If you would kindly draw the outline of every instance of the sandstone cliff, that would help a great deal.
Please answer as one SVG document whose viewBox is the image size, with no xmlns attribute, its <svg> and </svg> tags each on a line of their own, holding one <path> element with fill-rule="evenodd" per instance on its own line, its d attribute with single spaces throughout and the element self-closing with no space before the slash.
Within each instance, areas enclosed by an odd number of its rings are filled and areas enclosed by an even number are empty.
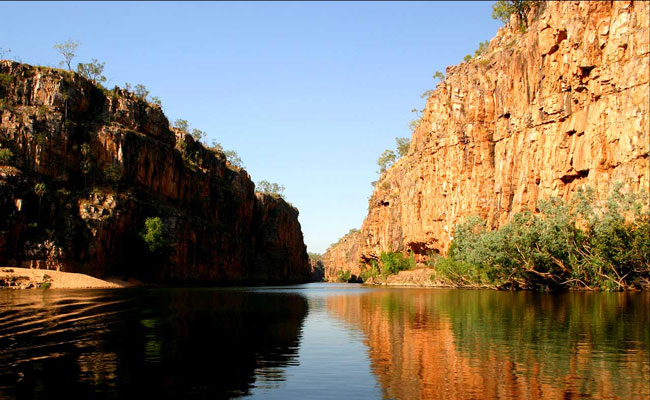
<svg viewBox="0 0 650 400">
<path fill-rule="evenodd" d="M 445 253 L 452 239 L 455 225 L 470 215 L 480 215 L 493 229 L 503 225 L 512 214 L 525 208 L 534 208 L 538 200 L 556 195 L 567 201 L 579 187 L 590 186 L 605 196 L 616 182 L 624 183 L 624 190 L 635 191 L 648 190 L 649 174 L 649 7 L 649 2 L 558 2 L 546 3 L 542 9 L 530 12 L 528 29 L 522 34 L 515 19 L 501 29 L 482 55 L 447 69 L 446 77 L 427 100 L 420 124 L 413 134 L 409 153 L 380 177 L 370 201 L 368 214 L 361 229 L 359 259 L 376 259 L 382 250 L 413 251 L 418 261 L 424 261 L 431 253 Z M 334 262 L 328 268 L 343 268 L 346 263 L 334 247 L 326 257 Z"/>
<path fill-rule="evenodd" d="M 0 65 L 0 147 L 13 153 L 0 168 L 0 264 L 57 269 L 94 275 L 119 274 L 163 281 L 224 282 L 277 282 L 304 281 L 309 278 L 309 267 L 297 210 L 281 199 L 254 192 L 254 185 L 245 171 L 229 165 L 221 152 L 207 149 L 182 132 L 172 130 L 160 107 L 150 104 L 123 90 L 105 91 L 78 75 L 60 70 L 2 61 Z M 148 217 L 159 217 L 163 221 L 167 246 L 159 254 L 150 254 L 139 236 Z M 35 189 L 37 182 L 45 185 L 44 194 Z"/>
</svg>

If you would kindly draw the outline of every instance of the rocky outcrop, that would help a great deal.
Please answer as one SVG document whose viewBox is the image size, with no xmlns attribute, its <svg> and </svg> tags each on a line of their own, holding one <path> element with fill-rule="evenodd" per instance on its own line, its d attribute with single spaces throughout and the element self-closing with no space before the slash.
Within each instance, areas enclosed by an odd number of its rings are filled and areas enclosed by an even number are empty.
<svg viewBox="0 0 650 400">
<path fill-rule="evenodd" d="M 455 225 L 471 215 L 480 215 L 494 229 L 506 223 L 512 214 L 527 208 L 534 210 L 539 199 L 555 196 L 568 200 L 578 188 L 589 186 L 605 197 L 617 182 L 622 182 L 626 191 L 648 190 L 649 168 L 649 9 L 649 2 L 549 2 L 530 12 L 528 30 L 522 34 L 515 19 L 499 31 L 482 55 L 447 69 L 446 77 L 427 100 L 419 126 L 413 134 L 409 153 L 380 177 L 369 203 L 369 212 L 362 226 L 359 242 L 361 260 L 375 259 L 384 250 L 412 252 L 420 263 L 431 254 L 445 253 L 453 237 Z"/>
<path fill-rule="evenodd" d="M 339 271 L 350 271 L 351 275 L 350 278 L 353 282 L 359 280 L 361 274 L 360 251 L 360 240 L 361 236 L 359 230 L 352 230 L 344 236 L 336 243 L 331 245 L 323 256 L 323 260 L 325 280 L 332 282 L 337 282 Z"/>
<path fill-rule="evenodd" d="M 242 283 L 306 281 L 309 277 L 309 267 L 297 210 L 280 198 L 257 193 L 246 171 L 229 165 L 221 151 L 208 149 L 183 132 L 171 130 L 162 109 L 118 88 L 108 92 L 76 74 L 55 69 L 2 61 L 0 65 L 0 144 L 6 157 L 0 170 L 0 263 L 87 273 L 96 276 L 119 274 L 163 281 Z M 160 251 L 149 251 L 140 237 L 146 218 L 161 218 L 164 229 L 160 238 L 164 245 Z M 41 192 L 35 187 L 42 182 Z"/>
</svg>

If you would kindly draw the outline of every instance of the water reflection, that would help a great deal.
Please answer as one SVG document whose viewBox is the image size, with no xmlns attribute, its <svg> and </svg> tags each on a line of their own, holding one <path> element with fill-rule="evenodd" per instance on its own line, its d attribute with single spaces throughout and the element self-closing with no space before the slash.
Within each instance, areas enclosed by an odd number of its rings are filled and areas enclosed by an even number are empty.
<svg viewBox="0 0 650 400">
<path fill-rule="evenodd" d="M 400 399 L 447 399 L 498 398 L 525 399 L 594 397 L 599 398 L 646 398 L 650 395 L 649 338 L 650 294 L 593 293 L 540 294 L 527 292 L 513 293 L 482 291 L 405 289 L 401 290 L 375 290 L 353 296 L 334 296 L 327 298 L 326 307 L 331 314 L 365 333 L 373 371 L 382 387 L 384 397 Z"/>
<path fill-rule="evenodd" d="M 163 289 L 131 291 L 0 291 L 0 397 L 39 398 L 130 398 L 140 397 L 201 398 L 220 398 L 247 395 L 256 380 L 282 381 L 284 367 L 296 363 L 302 325 L 308 311 L 306 299 L 300 294 L 210 289 Z"/>
</svg>

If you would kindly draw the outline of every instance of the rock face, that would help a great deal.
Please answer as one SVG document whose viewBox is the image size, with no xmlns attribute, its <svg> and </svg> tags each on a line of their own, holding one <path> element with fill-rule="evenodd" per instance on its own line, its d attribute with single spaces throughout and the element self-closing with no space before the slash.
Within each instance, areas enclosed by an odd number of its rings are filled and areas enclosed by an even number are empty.
<svg viewBox="0 0 650 400">
<path fill-rule="evenodd" d="M 330 247 L 323 256 L 323 260 L 325 279 L 330 282 L 338 281 L 338 271 L 350 271 L 351 274 L 350 279 L 357 282 L 361 274 L 360 251 L 360 244 L 361 232 L 357 230 L 353 230 L 344 236 L 335 244 Z"/>
<path fill-rule="evenodd" d="M 528 31 L 522 33 L 515 18 L 492 39 L 486 52 L 472 60 L 447 68 L 446 78 L 428 98 L 419 127 L 414 131 L 408 154 L 379 178 L 359 239 L 359 259 L 366 261 L 376 258 L 384 250 L 413 252 L 419 262 L 426 260 L 431 253 L 445 253 L 452 239 L 455 225 L 471 215 L 480 215 L 493 229 L 505 224 L 512 214 L 526 208 L 534 209 L 538 200 L 556 195 L 567 201 L 578 188 L 589 186 L 605 197 L 617 182 L 622 182 L 625 190 L 636 192 L 649 189 L 649 66 L 649 2 L 548 2 L 540 9 L 530 11 Z M 325 257 L 331 259 L 341 252 L 335 246 Z"/>
<path fill-rule="evenodd" d="M 245 171 L 230 165 L 220 151 L 206 149 L 189 135 L 171 129 L 160 107 L 150 104 L 123 90 L 104 91 L 80 76 L 60 70 L 2 61 L 0 65 L 0 146 L 4 151 L 0 169 L 0 263 L 87 273 L 96 276 L 119 274 L 163 281 L 241 283 L 308 281 L 310 272 L 297 211 L 282 199 L 254 192 L 254 185 Z M 150 252 L 140 236 L 146 219 L 157 217 L 163 222 L 163 250 Z M 43 191 L 37 190 L 36 183 L 44 183 Z"/>
</svg>

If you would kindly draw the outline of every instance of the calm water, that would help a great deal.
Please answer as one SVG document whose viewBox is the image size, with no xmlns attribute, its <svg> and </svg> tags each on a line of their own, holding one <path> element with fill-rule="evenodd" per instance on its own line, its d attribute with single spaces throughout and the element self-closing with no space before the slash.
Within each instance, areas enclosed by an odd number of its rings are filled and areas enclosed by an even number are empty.
<svg viewBox="0 0 650 400">
<path fill-rule="evenodd" d="M 579 293 L 545 294 L 525 292 L 364 288 L 356 285 L 312 284 L 286 287 L 213 289 L 150 289 L 79 291 L 59 290 L 0 291 L 0 398 L 220 398 L 247 397 L 287 399 L 323 398 L 468 399 L 604 398 L 647 399 L 650 395 L 650 293 Z"/>
</svg>

